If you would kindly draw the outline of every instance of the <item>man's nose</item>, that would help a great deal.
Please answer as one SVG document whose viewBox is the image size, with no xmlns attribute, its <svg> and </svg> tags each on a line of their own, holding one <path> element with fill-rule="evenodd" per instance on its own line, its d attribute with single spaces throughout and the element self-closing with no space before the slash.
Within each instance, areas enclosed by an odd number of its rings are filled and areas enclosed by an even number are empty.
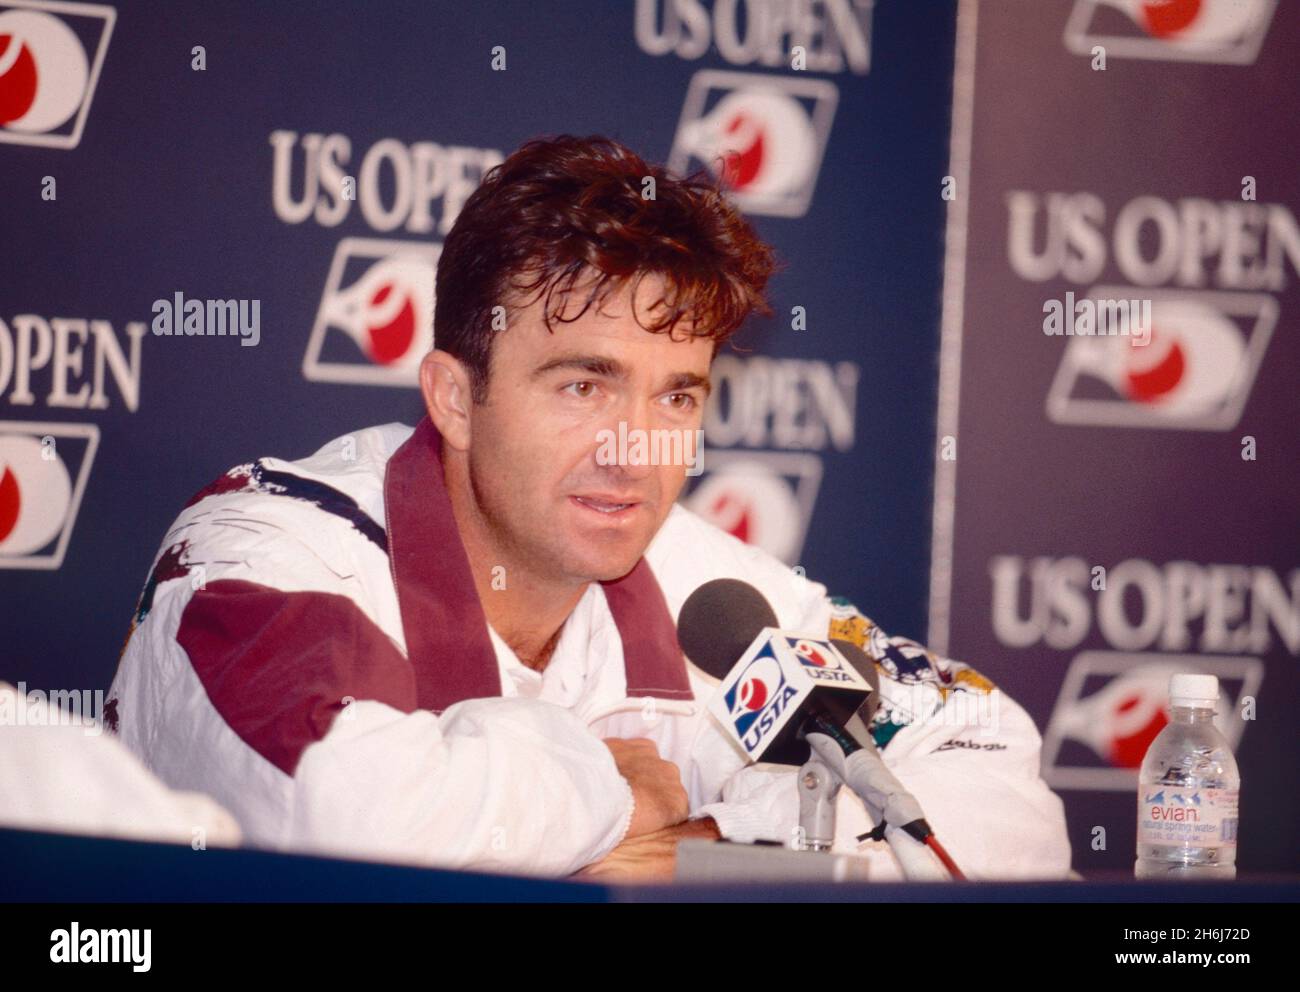
<svg viewBox="0 0 1300 992">
<path fill-rule="evenodd" d="M 616 420 L 612 428 L 618 441 L 617 450 L 617 464 L 613 467 L 619 474 L 619 478 L 631 482 L 647 478 L 654 470 L 653 457 L 652 410 L 650 401 L 644 397 L 630 397 L 616 409 Z"/>
</svg>

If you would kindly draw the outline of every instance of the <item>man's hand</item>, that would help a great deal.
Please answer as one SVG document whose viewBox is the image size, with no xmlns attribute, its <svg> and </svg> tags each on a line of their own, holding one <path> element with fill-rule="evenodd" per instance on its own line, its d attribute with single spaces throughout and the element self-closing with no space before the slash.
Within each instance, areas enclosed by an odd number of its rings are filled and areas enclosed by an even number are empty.
<svg viewBox="0 0 1300 992">
<path fill-rule="evenodd" d="M 685 820 L 689 809 L 688 800 L 676 765 L 661 758 L 653 741 L 646 739 L 630 739 L 610 738 L 603 740 L 612 753 L 619 772 L 631 786 L 635 804 L 631 823 L 625 836 L 625 840 L 655 832 Z"/>
<path fill-rule="evenodd" d="M 573 875 L 573 878 L 603 882 L 620 881 L 671 881 L 674 877 L 677 843 L 686 838 L 720 839 L 720 833 L 715 822 L 710 817 L 702 817 L 623 841 L 601 860 L 585 867 Z"/>
</svg>

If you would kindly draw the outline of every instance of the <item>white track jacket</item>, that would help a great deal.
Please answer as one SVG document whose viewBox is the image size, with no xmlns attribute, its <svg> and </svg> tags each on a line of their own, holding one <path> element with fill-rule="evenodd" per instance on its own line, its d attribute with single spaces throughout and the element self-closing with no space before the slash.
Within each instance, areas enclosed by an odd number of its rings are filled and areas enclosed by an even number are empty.
<svg viewBox="0 0 1300 992">
<path fill-rule="evenodd" d="M 1061 802 L 1039 777 L 1040 735 L 1024 710 L 968 665 L 935 656 L 907 638 L 888 637 L 853 605 L 676 504 L 635 570 L 615 584 L 592 583 L 574 610 L 543 673 L 526 668 L 486 622 L 449 509 L 436 454 L 440 439 L 427 417 L 414 429 L 398 422 L 356 431 L 295 462 L 268 457 L 233 468 L 191 499 L 165 537 L 139 601 L 108 699 L 105 723 L 170 788 L 207 793 L 237 818 L 247 844 L 272 849 L 490 871 L 562 876 L 600 859 L 625 837 L 633 798 L 602 738 L 649 738 L 680 770 L 693 817 L 712 815 L 725 838 L 791 840 L 797 825 L 796 769 L 750 764 L 705 709 L 716 683 L 684 659 L 675 643 L 675 619 L 689 594 L 709 579 L 733 576 L 755 585 L 773 606 L 782 628 L 855 640 L 875 659 L 883 700 L 871 728 L 886 763 L 919 800 L 940 840 L 970 878 L 1066 877 L 1071 857 Z M 868 856 L 873 877 L 896 880 L 901 869 L 886 843 L 856 840 L 874 826 L 857 797 L 841 790 L 835 850 Z"/>
</svg>

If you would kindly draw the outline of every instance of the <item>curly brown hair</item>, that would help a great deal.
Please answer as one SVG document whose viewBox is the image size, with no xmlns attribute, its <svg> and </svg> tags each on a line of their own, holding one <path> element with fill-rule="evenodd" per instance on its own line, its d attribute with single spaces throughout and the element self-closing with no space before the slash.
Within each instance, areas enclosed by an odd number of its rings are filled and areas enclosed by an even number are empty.
<svg viewBox="0 0 1300 992">
<path fill-rule="evenodd" d="M 713 338 L 715 353 L 751 313 L 772 314 L 763 292 L 776 264 L 774 252 L 726 199 L 722 188 L 703 171 L 679 180 L 606 136 L 561 136 L 530 140 L 492 170 L 466 202 L 445 241 L 436 271 L 435 346 L 457 357 L 469 370 L 473 403 L 486 402 L 493 331 L 493 308 L 527 306 L 520 293 L 547 294 L 542 316 L 549 332 L 552 318 L 573 321 L 633 277 L 633 300 L 641 278 L 652 273 L 663 277 L 666 296 L 649 308 L 664 307 L 664 317 L 643 329 L 670 333 L 683 317 L 692 325 L 692 336 Z M 571 317 L 562 316 L 564 305 L 579 279 L 592 284 L 581 311 Z M 643 194 L 653 177 L 653 199 Z"/>
</svg>

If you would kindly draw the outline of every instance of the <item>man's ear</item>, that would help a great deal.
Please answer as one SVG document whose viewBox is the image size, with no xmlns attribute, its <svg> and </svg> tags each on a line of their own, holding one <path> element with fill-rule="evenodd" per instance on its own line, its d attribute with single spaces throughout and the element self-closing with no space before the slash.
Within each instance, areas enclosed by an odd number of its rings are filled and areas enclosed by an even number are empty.
<svg viewBox="0 0 1300 992">
<path fill-rule="evenodd" d="M 445 443 L 457 450 L 467 450 L 470 442 L 471 396 L 469 375 L 462 363 L 448 352 L 436 349 L 429 352 L 422 361 L 420 369 L 420 386 L 426 409 L 430 418 Z"/>
</svg>

